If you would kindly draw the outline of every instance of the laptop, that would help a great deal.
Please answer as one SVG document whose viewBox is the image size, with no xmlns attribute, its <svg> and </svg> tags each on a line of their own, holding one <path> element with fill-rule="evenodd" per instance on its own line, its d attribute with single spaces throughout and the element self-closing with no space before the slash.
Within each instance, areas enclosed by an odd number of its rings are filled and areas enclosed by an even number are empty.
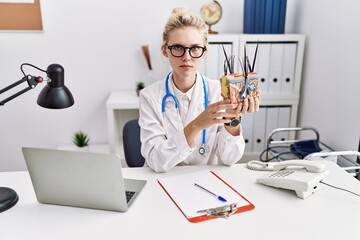
<svg viewBox="0 0 360 240">
<path fill-rule="evenodd" d="M 144 187 L 147 180 L 131 179 L 124 179 L 122 175 L 121 160 L 119 156 L 111 154 L 106 154 L 50 149 L 34 148 L 24 147 L 22 150 L 37 199 L 41 203 L 105 210 L 124 212 L 128 210 Z"/>
</svg>

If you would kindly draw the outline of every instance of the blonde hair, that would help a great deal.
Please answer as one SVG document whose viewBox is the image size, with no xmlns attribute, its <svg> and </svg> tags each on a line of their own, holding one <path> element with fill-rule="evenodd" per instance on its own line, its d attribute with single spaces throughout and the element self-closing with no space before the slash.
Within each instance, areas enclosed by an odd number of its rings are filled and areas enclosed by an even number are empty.
<svg viewBox="0 0 360 240">
<path fill-rule="evenodd" d="M 192 26 L 198 29 L 203 36 L 204 40 L 204 44 L 207 45 L 208 43 L 208 27 L 202 18 L 198 15 L 194 13 L 191 9 L 181 8 L 174 8 L 167 22 L 163 31 L 163 38 L 162 42 L 161 49 L 164 49 L 168 41 L 168 38 L 169 34 L 172 30 L 188 26 Z"/>
</svg>

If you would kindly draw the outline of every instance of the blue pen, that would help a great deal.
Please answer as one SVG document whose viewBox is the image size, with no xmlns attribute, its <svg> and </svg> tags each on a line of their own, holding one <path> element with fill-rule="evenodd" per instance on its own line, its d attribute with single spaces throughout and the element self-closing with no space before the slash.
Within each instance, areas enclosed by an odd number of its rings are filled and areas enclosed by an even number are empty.
<svg viewBox="0 0 360 240">
<path fill-rule="evenodd" d="M 201 186 L 196 183 L 194 183 L 194 185 L 202 189 L 216 197 L 217 197 L 217 199 L 223 202 L 227 202 L 227 200 L 219 195 L 216 195 L 216 194 Z"/>
</svg>

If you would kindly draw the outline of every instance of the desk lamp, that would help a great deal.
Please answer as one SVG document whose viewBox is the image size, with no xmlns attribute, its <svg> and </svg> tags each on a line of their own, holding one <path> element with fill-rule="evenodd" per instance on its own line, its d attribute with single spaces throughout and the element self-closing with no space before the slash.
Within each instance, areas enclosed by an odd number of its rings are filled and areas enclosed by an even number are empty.
<svg viewBox="0 0 360 240">
<path fill-rule="evenodd" d="M 24 82 L 28 82 L 28 86 L 22 90 L 1 101 L 0 102 L 0 106 L 2 106 L 9 101 L 30 90 L 31 89 L 35 88 L 38 83 L 42 83 L 45 79 L 39 76 L 37 77 L 30 75 L 26 75 L 23 70 L 23 66 L 30 66 L 35 68 L 43 72 L 46 72 L 47 76 L 45 80 L 47 84 L 42 90 L 39 95 L 37 101 L 38 105 L 45 108 L 52 109 L 57 109 L 68 108 L 74 104 L 74 100 L 72 95 L 68 88 L 64 84 L 64 69 L 61 65 L 57 64 L 53 64 L 49 65 L 46 71 L 27 63 L 23 63 L 20 67 L 24 77 L 20 80 L 0 90 L 0 94 L 5 92 Z M 16 192 L 12 189 L 5 187 L 0 187 L 0 212 L 7 210 L 14 206 L 18 201 L 18 196 Z"/>
</svg>

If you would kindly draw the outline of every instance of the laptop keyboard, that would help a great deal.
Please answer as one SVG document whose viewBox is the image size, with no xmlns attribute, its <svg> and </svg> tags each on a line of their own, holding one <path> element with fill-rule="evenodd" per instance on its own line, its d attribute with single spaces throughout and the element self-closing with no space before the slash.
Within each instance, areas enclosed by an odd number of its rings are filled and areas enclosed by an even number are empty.
<svg viewBox="0 0 360 240">
<path fill-rule="evenodd" d="M 132 191 L 125 191 L 126 195 L 126 200 L 128 204 L 129 202 L 136 192 Z"/>
</svg>

